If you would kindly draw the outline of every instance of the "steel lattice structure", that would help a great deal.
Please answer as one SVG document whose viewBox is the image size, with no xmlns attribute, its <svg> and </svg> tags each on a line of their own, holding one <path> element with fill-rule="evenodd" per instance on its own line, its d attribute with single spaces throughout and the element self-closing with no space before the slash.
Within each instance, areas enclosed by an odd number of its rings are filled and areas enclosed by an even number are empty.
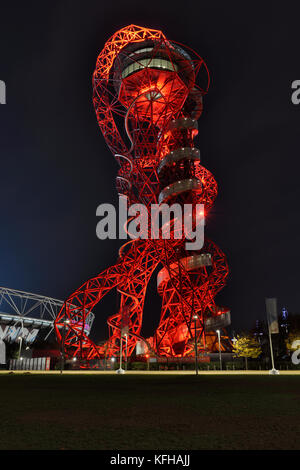
<svg viewBox="0 0 300 470">
<path fill-rule="evenodd" d="M 217 195 L 217 184 L 212 174 L 200 164 L 200 152 L 194 145 L 194 139 L 198 132 L 198 120 L 203 110 L 202 97 L 207 93 L 210 79 L 207 67 L 203 59 L 193 51 L 167 39 L 162 32 L 131 25 L 116 32 L 105 45 L 97 60 L 96 67 L 93 77 L 93 99 L 98 123 L 108 146 L 120 165 L 117 181 L 118 193 L 127 197 L 130 204 L 142 203 L 150 210 L 151 204 L 191 204 L 193 224 L 198 223 L 195 211 L 196 204 L 202 203 L 207 216 Z M 230 311 L 217 306 L 214 299 L 216 295 L 224 286 L 229 271 L 224 253 L 210 240 L 206 239 L 201 251 L 186 251 L 184 238 L 175 239 L 175 218 L 172 222 L 172 235 L 170 239 L 163 239 L 163 226 L 158 239 L 137 239 L 128 241 L 120 250 L 117 263 L 86 282 L 69 297 L 58 315 L 55 323 L 58 340 L 62 342 L 61 327 L 66 324 L 65 349 L 68 356 L 78 356 L 84 360 L 112 356 L 118 354 L 120 347 L 120 340 L 125 331 L 128 341 L 128 355 L 132 354 L 138 340 L 146 341 L 149 350 L 156 355 L 168 357 L 175 356 L 182 357 L 195 354 L 194 341 L 196 336 L 200 351 L 206 351 L 206 337 L 210 336 L 210 346 L 215 343 L 213 331 L 217 328 L 222 329 L 230 323 Z M 97 347 L 85 333 L 83 327 L 87 315 L 111 289 L 117 289 L 120 294 L 120 310 L 108 319 L 110 337 L 104 345 Z M 145 295 L 150 276 L 158 266 L 157 287 L 163 301 L 160 322 L 154 336 L 147 341 L 140 336 Z"/>
<path fill-rule="evenodd" d="M 20 336 L 29 341 L 30 337 L 32 342 L 40 329 L 48 329 L 46 339 L 54 329 L 54 322 L 63 306 L 64 302 L 60 300 L 36 294 L 8 288 L 4 287 L 0 287 L 0 325 L 2 329 L 0 337 L 7 338 L 11 341 L 13 341 Z M 91 311 L 86 317 L 86 331 L 88 332 L 93 325 L 94 315 Z"/>
</svg>

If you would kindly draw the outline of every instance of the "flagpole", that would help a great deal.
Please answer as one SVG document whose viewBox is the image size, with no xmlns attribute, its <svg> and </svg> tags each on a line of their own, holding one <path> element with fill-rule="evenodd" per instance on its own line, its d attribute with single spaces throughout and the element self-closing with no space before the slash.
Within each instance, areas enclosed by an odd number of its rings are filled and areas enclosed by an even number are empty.
<svg viewBox="0 0 300 470">
<path fill-rule="evenodd" d="M 270 329 L 270 327 L 268 328 L 269 332 L 269 336 L 270 348 L 271 358 L 272 366 L 272 370 L 275 370 L 274 361 L 273 349 L 272 340 Z"/>
<path fill-rule="evenodd" d="M 265 300 L 266 302 L 266 306 L 267 318 L 269 338 L 270 348 L 270 353 L 271 357 L 272 369 L 268 371 L 270 375 L 279 375 L 279 371 L 275 369 L 274 360 L 273 348 L 272 339 L 272 331 L 273 333 L 277 333 L 279 332 L 278 327 L 277 304 L 277 299 L 275 298 L 267 298 Z"/>
</svg>

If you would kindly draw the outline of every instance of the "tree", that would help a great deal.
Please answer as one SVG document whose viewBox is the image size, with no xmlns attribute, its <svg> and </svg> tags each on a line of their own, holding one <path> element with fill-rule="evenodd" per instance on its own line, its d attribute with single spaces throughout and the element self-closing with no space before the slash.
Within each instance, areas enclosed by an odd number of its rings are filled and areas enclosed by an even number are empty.
<svg viewBox="0 0 300 470">
<path fill-rule="evenodd" d="M 245 365 L 247 371 L 248 369 L 248 358 L 253 358 L 255 359 L 259 357 L 262 352 L 259 342 L 254 338 L 248 335 L 239 336 L 239 334 L 236 339 L 234 344 L 233 351 L 235 357 L 245 357 Z"/>
<path fill-rule="evenodd" d="M 296 330 L 289 333 L 288 336 L 285 341 L 286 347 L 289 352 L 292 352 L 298 349 L 299 349 L 300 337 L 300 330 Z M 298 344 L 297 342 L 298 340 Z"/>
</svg>

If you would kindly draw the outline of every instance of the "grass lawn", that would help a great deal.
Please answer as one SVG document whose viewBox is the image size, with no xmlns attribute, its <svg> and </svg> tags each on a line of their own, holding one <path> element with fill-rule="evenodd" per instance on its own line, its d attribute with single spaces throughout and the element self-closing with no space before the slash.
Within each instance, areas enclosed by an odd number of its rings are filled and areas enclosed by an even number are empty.
<svg viewBox="0 0 300 470">
<path fill-rule="evenodd" d="M 257 376 L 179 375 L 75 375 L 6 375 L 0 375 L 1 416 L 0 421 L 0 449 L 91 449 L 134 450 L 159 449 L 163 450 L 216 449 L 300 449 L 300 376 Z"/>
</svg>

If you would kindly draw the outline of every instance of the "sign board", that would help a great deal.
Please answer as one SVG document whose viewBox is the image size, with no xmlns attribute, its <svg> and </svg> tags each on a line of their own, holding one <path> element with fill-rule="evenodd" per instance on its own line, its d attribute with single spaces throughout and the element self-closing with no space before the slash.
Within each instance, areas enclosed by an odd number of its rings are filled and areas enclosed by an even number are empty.
<svg viewBox="0 0 300 470">
<path fill-rule="evenodd" d="M 136 355 L 145 355 L 148 351 L 148 349 L 144 341 L 138 341 L 136 345 Z"/>
<path fill-rule="evenodd" d="M 277 299 L 275 298 L 266 298 L 266 306 L 267 316 L 269 331 L 272 335 L 273 334 L 279 333 L 278 321 L 277 306 Z"/>
<path fill-rule="evenodd" d="M 181 358 L 183 357 L 178 358 L 174 357 L 170 358 L 161 357 L 157 359 L 158 364 L 159 363 L 165 363 L 165 364 L 169 363 L 173 363 L 177 364 L 182 363 L 195 363 L 195 358 L 191 357 L 187 357 Z M 210 361 L 210 357 L 206 355 L 200 356 L 202 355 L 198 356 L 198 363 L 209 363 Z"/>
<path fill-rule="evenodd" d="M 4 342 L 0 339 L 0 364 L 6 364 L 6 347 Z"/>
</svg>

